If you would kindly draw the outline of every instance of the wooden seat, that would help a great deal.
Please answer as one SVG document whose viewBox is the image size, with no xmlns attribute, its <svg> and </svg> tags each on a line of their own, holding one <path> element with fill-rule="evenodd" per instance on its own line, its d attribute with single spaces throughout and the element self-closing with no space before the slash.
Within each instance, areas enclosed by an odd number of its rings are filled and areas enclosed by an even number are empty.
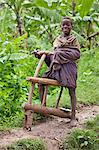
<svg viewBox="0 0 99 150">
<path fill-rule="evenodd" d="M 62 86 L 57 80 L 45 78 L 31 77 L 27 77 L 27 80 L 34 83 L 38 83 L 47 85 L 58 86 Z"/>
</svg>

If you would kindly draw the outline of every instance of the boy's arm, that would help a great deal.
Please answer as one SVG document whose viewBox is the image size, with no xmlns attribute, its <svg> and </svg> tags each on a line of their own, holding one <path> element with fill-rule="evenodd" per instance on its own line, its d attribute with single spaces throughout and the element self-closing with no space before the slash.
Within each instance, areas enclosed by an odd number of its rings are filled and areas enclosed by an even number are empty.
<svg viewBox="0 0 99 150">
<path fill-rule="evenodd" d="M 51 54 L 53 54 L 53 52 L 43 51 L 37 51 L 39 50 L 35 51 L 31 54 L 34 54 L 36 58 L 40 59 L 43 54 L 47 54 L 45 55 L 47 56 Z"/>
</svg>

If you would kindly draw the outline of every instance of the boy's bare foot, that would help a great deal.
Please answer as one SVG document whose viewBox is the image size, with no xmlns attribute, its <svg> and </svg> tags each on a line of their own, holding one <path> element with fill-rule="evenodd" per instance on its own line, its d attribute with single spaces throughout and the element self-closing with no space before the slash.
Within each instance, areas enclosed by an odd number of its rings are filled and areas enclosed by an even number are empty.
<svg viewBox="0 0 99 150">
<path fill-rule="evenodd" d="M 72 127 L 76 127 L 78 123 L 77 119 L 72 119 L 70 122 L 70 126 Z"/>
</svg>

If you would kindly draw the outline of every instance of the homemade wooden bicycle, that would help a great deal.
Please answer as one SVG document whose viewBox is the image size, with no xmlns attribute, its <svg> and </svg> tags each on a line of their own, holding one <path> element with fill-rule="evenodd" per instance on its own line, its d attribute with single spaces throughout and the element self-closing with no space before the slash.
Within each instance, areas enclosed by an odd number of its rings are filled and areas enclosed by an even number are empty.
<svg viewBox="0 0 99 150">
<path fill-rule="evenodd" d="M 39 78 L 37 77 L 39 73 L 41 67 L 45 59 L 46 55 L 47 54 L 43 54 L 39 62 L 35 72 L 34 77 L 28 77 L 27 80 L 31 82 L 31 85 L 28 98 L 28 102 L 23 105 L 25 106 L 23 106 L 25 114 L 24 125 L 23 127 L 29 131 L 31 130 L 32 124 L 32 113 L 40 113 L 46 116 L 52 115 L 64 118 L 71 118 L 71 111 L 66 109 L 61 109 L 58 107 L 59 105 L 60 98 L 62 93 L 63 87 L 60 83 L 56 80 L 45 78 Z M 56 108 L 52 108 L 44 106 L 45 102 L 46 104 L 46 100 L 47 94 L 48 86 L 61 86 L 61 90 L 58 98 L 56 104 Z M 38 83 L 46 85 L 45 88 L 45 89 L 42 102 L 40 106 L 36 105 L 33 105 L 32 102 L 32 98 L 36 82 L 37 83 Z"/>
</svg>

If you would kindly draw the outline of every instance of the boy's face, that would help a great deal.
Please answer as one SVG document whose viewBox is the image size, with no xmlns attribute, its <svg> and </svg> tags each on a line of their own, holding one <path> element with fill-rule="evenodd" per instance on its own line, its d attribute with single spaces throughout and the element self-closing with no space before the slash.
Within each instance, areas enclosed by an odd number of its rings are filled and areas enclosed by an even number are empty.
<svg viewBox="0 0 99 150">
<path fill-rule="evenodd" d="M 64 35 L 68 36 L 66 35 L 69 35 L 72 28 L 71 21 L 68 19 L 64 19 L 62 22 L 61 27 L 64 34 Z"/>
</svg>

